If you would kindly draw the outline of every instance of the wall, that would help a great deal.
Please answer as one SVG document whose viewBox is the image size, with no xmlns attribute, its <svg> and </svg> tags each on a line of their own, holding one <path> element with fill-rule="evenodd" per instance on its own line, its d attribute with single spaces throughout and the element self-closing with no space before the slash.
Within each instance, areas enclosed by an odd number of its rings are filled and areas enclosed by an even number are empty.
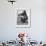
<svg viewBox="0 0 46 46">
<path fill-rule="evenodd" d="M 39 41 L 42 40 L 46 40 L 46 36 L 45 38 L 46 32 L 46 20 L 45 22 L 46 18 L 46 5 L 45 7 L 46 3 L 45 4 L 46 1 L 44 0 L 17 0 L 16 4 L 15 2 L 13 6 L 11 3 L 7 2 L 7 0 L 0 0 L 0 40 L 11 40 L 12 38 L 12 40 L 16 39 L 18 32 L 24 32 L 30 34 L 32 39 L 35 40 Z M 31 8 L 31 22 L 32 26 L 31 27 L 33 28 L 25 28 L 27 29 L 23 28 L 16 28 L 16 8 Z"/>
</svg>

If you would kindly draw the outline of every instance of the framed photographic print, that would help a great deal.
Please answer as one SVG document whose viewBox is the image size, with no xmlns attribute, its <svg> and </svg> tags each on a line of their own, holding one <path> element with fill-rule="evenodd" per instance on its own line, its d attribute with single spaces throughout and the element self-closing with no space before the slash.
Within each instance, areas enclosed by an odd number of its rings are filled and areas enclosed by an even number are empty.
<svg viewBox="0 0 46 46">
<path fill-rule="evenodd" d="M 30 28 L 31 26 L 31 9 L 25 8 L 18 8 L 17 10 L 17 14 L 16 25 L 17 28 Z"/>
</svg>

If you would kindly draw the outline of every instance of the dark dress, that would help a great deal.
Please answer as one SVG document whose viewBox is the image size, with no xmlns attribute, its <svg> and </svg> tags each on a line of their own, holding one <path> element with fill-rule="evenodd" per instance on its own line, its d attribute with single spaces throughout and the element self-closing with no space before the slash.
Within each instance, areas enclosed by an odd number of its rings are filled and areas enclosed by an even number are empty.
<svg viewBox="0 0 46 46">
<path fill-rule="evenodd" d="M 24 9 L 23 13 L 19 14 L 24 17 L 22 19 L 21 17 L 21 22 L 24 23 L 27 21 L 28 17 L 25 10 Z"/>
</svg>

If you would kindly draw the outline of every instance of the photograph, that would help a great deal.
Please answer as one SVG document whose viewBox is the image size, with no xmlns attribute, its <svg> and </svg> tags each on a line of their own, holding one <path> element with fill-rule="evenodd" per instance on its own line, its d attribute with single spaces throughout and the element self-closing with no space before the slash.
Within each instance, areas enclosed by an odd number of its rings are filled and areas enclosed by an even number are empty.
<svg viewBox="0 0 46 46">
<path fill-rule="evenodd" d="M 30 27 L 31 25 L 30 26 L 31 22 L 31 9 L 23 8 L 19 9 L 17 9 L 17 17 L 16 26 L 19 27 Z"/>
</svg>

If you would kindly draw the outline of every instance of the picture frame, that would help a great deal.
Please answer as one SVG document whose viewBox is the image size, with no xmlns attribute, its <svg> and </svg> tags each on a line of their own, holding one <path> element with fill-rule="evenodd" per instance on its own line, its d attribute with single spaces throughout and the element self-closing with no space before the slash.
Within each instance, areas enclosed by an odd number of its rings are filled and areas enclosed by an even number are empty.
<svg viewBox="0 0 46 46">
<path fill-rule="evenodd" d="M 17 12 L 16 16 L 17 14 L 16 21 L 16 28 L 31 28 L 31 9 L 27 8 L 17 8 Z"/>
</svg>

